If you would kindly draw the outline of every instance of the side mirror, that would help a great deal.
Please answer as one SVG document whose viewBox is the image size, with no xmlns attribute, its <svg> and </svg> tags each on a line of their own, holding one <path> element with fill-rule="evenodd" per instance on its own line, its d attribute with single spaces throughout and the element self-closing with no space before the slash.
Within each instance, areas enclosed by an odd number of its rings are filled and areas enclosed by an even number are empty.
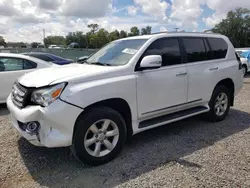
<svg viewBox="0 0 250 188">
<path fill-rule="evenodd" d="M 79 57 L 77 61 L 77 62 L 81 63 L 88 59 L 90 57 L 88 56 L 81 56 L 83 57 Z"/>
<path fill-rule="evenodd" d="M 142 60 L 140 64 L 140 68 L 139 68 L 140 70 L 155 69 L 160 68 L 162 65 L 162 57 L 159 55 L 148 55 L 150 56 L 145 56 Z"/>
</svg>

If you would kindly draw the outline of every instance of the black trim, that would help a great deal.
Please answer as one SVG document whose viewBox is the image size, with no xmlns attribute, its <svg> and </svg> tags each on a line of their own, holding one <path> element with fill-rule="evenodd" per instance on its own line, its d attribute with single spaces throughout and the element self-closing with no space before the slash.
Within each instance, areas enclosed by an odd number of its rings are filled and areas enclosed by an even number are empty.
<svg viewBox="0 0 250 188">
<path fill-rule="evenodd" d="M 68 102 L 64 100 L 59 97 L 59 101 L 60 99 L 61 101 L 73 106 L 81 109 L 83 110 L 85 109 L 81 107 L 74 104 Z"/>
<path fill-rule="evenodd" d="M 200 101 L 203 99 L 198 99 L 196 100 L 190 101 L 188 102 L 175 105 L 168 107 L 163 108 L 151 111 L 143 113 L 141 114 L 144 115 L 150 113 L 151 113 L 164 110 L 176 107 L 188 104 Z"/>
<path fill-rule="evenodd" d="M 185 110 L 184 110 L 177 112 L 169 114 L 154 118 L 140 122 L 139 127 L 139 128 L 143 128 L 151 126 L 158 123 L 162 123 L 175 119 L 181 118 L 181 117 L 189 115 L 206 110 L 209 108 L 201 106 L 200 106 L 189 109 Z"/>
<path fill-rule="evenodd" d="M 182 51 L 180 41 L 180 37 L 161 37 L 163 38 L 159 38 L 150 43 L 149 45 L 143 53 L 137 62 L 134 70 L 136 72 L 141 71 L 140 66 L 140 64 L 145 54 L 151 45 L 155 42 L 159 40 L 170 39 L 177 39 L 179 46 L 180 54 L 181 58 L 181 62 L 177 64 L 170 65 L 164 66 L 159 67 L 159 68 L 164 67 L 172 66 L 177 65 L 179 65 L 183 63 Z"/>
</svg>

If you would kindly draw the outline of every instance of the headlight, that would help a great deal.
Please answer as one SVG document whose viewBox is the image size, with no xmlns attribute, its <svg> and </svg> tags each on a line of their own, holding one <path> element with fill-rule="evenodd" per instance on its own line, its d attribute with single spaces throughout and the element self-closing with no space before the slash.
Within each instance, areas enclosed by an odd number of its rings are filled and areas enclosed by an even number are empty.
<svg viewBox="0 0 250 188">
<path fill-rule="evenodd" d="M 31 95 L 31 101 L 42 106 L 48 106 L 56 100 L 61 94 L 66 85 L 66 83 L 63 83 L 56 85 L 46 88 L 35 90 Z"/>
</svg>

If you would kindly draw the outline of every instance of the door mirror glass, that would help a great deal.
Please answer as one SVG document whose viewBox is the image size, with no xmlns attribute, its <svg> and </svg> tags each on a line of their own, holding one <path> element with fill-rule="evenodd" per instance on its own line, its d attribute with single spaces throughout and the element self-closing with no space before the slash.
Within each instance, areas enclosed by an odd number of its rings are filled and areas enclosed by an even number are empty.
<svg viewBox="0 0 250 188">
<path fill-rule="evenodd" d="M 149 56 L 145 56 L 142 60 L 140 64 L 140 68 L 141 70 L 150 69 L 156 69 L 161 67 L 162 65 L 162 57 L 159 55 L 147 55 Z"/>
</svg>

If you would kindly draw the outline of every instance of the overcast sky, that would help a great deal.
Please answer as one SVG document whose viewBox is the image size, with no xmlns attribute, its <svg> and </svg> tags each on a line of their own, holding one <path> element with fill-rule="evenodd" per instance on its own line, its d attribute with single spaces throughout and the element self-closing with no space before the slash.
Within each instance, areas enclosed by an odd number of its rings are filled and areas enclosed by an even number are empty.
<svg viewBox="0 0 250 188">
<path fill-rule="evenodd" d="M 69 31 L 81 31 L 86 32 L 90 30 L 86 26 L 91 23 L 97 23 L 102 27 L 110 31 L 117 29 L 127 31 L 133 26 L 144 27 L 148 25 L 152 26 L 152 31 L 154 32 L 167 30 L 171 31 L 176 27 L 189 31 L 201 31 L 212 28 L 215 24 L 219 22 L 225 17 L 227 12 L 238 7 L 250 8 L 250 0 L 0 0 L 0 34 L 8 41 L 20 41 L 29 42 L 36 41 L 41 42 L 43 38 L 43 34 L 42 30 L 46 29 L 46 36 L 51 35 L 61 35 L 65 36 Z"/>
</svg>

